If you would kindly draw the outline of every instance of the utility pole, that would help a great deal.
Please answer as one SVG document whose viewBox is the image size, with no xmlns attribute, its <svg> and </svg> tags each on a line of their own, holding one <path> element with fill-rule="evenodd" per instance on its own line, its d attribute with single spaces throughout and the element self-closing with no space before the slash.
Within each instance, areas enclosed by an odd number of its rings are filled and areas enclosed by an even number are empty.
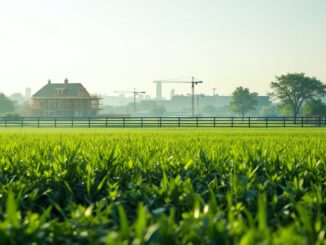
<svg viewBox="0 0 326 245">
<path fill-rule="evenodd" d="M 195 95 L 194 88 L 195 84 L 194 81 L 194 77 L 192 77 L 191 88 L 192 86 L 192 115 L 194 118 L 195 112 L 195 107 L 194 109 L 195 99 Z"/>
<path fill-rule="evenodd" d="M 213 90 L 213 96 L 217 95 L 216 94 L 215 91 L 216 93 L 216 88 L 211 89 Z"/>
<path fill-rule="evenodd" d="M 136 112 L 136 90 L 134 87 L 133 100 L 133 105 L 134 115 Z"/>
</svg>

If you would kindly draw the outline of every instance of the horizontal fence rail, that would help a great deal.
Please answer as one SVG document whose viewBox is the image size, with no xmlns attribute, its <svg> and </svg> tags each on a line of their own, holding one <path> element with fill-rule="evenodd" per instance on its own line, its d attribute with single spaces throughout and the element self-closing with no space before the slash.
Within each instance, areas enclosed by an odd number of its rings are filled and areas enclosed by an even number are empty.
<svg viewBox="0 0 326 245">
<path fill-rule="evenodd" d="M 288 127 L 326 127 L 326 116 L 315 116 L 313 117 L 242 117 L 161 117 L 17 117 L 13 118 L 9 117 L 0 117 L 0 128 L 16 128 L 14 127 L 31 128 L 135 128 L 186 127 L 208 127 L 206 128 L 217 127 L 221 128 L 224 127 L 251 128 Z"/>
</svg>

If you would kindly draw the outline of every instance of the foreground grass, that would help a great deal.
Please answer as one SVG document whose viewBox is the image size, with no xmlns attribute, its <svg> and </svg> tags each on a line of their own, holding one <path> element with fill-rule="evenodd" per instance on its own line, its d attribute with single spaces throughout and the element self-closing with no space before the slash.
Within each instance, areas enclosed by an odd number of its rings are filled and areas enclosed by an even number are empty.
<svg viewBox="0 0 326 245">
<path fill-rule="evenodd" d="M 294 129 L 188 130 L 184 129 L 118 130 L 36 130 L 11 130 L 0 130 L 0 244 L 48 243 L 63 244 L 234 244 L 253 244 L 257 243 L 276 244 L 323 244 L 326 230 L 326 177 L 326 129 Z"/>
</svg>

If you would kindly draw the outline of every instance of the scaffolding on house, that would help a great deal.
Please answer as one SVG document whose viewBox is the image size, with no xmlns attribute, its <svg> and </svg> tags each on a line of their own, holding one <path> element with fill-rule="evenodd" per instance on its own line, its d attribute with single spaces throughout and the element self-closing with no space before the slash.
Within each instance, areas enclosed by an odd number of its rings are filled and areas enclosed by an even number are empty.
<svg viewBox="0 0 326 245">
<path fill-rule="evenodd" d="M 99 114 L 100 108 L 102 98 L 92 95 L 94 96 L 80 97 L 51 97 L 53 98 L 45 97 L 34 97 L 33 100 L 32 107 L 33 115 L 38 116 L 60 116 L 64 117 L 75 116 L 95 116 Z"/>
</svg>

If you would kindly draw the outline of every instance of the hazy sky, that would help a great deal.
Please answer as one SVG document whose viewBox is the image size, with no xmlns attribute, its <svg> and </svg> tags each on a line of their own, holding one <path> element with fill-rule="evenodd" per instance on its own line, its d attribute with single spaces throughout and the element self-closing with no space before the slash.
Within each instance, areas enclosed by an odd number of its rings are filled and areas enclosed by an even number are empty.
<svg viewBox="0 0 326 245">
<path fill-rule="evenodd" d="M 242 85 L 264 95 L 269 89 L 269 84 L 275 76 L 291 72 L 302 72 L 326 82 L 326 0 L 95 0 L 0 0 L 0 90 L 8 94 L 15 92 L 24 92 L 26 87 L 31 87 L 33 94 L 50 79 L 54 82 L 62 82 L 66 76 L 70 82 L 82 82 L 90 92 L 110 95 L 115 90 L 128 90 L 135 87 L 152 95 L 156 94 L 154 80 L 194 76 L 205 81 L 196 87 L 197 91 L 212 94 L 212 88 L 217 88 L 216 93 L 224 95 L 231 94 L 235 87 Z M 163 85 L 165 96 L 174 87 L 177 93 L 190 93 L 190 85 Z"/>
</svg>

